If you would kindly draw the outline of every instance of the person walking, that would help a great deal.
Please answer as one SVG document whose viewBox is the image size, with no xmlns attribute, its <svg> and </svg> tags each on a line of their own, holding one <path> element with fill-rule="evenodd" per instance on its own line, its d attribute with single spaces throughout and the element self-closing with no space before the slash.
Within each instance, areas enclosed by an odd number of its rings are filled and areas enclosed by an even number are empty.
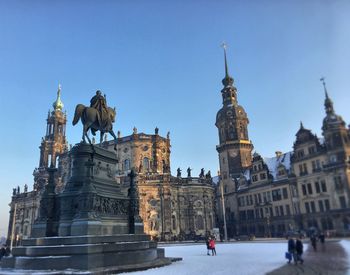
<svg viewBox="0 0 350 275">
<path fill-rule="evenodd" d="M 321 232 L 319 236 L 319 239 L 322 245 L 325 243 L 325 236 L 324 232 Z"/>
<path fill-rule="evenodd" d="M 302 265 L 304 261 L 302 258 L 303 250 L 303 244 L 301 240 L 300 236 L 298 236 L 295 245 L 296 256 L 295 263 L 297 264 L 298 260 Z"/>
<path fill-rule="evenodd" d="M 289 254 L 288 260 L 288 264 L 290 264 L 292 259 L 294 259 L 294 262 L 296 262 L 295 257 L 295 242 L 293 238 L 293 237 L 290 236 L 288 242 L 288 250 L 287 250 Z"/>
<path fill-rule="evenodd" d="M 1 260 L 5 255 L 6 253 L 5 247 L 3 245 L 0 250 L 0 262 Z"/>
<path fill-rule="evenodd" d="M 207 251 L 207 255 L 210 255 L 210 253 L 209 253 L 211 249 L 210 246 L 210 238 L 209 236 L 206 240 Z"/>
<path fill-rule="evenodd" d="M 216 238 L 212 237 L 209 242 L 209 246 L 212 252 L 212 256 L 213 256 L 215 255 L 216 257 L 215 241 L 215 239 Z"/>
<path fill-rule="evenodd" d="M 315 235 L 313 234 L 310 239 L 312 246 L 315 252 L 317 251 L 317 239 Z"/>
</svg>

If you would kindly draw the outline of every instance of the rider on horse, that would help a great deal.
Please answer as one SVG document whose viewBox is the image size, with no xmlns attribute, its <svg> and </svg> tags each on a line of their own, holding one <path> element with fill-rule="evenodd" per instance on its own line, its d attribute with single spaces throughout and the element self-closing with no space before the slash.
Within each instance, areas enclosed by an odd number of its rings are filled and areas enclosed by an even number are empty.
<svg viewBox="0 0 350 275">
<path fill-rule="evenodd" d="M 90 107 L 95 108 L 98 112 L 98 121 L 101 128 L 104 128 L 108 120 L 108 109 L 106 101 L 106 96 L 104 95 L 103 97 L 101 91 L 97 90 L 99 91 L 96 91 L 96 95 L 91 98 L 90 103 Z"/>
</svg>

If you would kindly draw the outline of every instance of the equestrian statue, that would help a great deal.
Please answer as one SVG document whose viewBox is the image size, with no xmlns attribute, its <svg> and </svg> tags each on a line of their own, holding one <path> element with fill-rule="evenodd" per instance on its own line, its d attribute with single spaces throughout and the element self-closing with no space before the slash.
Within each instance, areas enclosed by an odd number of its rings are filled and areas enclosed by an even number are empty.
<svg viewBox="0 0 350 275">
<path fill-rule="evenodd" d="M 116 142 L 117 138 L 113 130 L 113 123 L 115 122 L 116 114 L 116 109 L 108 107 L 106 100 L 106 95 L 102 95 L 98 89 L 95 96 L 92 97 L 90 101 L 90 107 L 87 107 L 82 104 L 78 104 L 75 109 L 75 112 L 73 121 L 73 125 L 76 125 L 80 118 L 83 125 L 83 129 L 82 142 L 86 143 L 85 137 L 87 138 L 90 145 L 92 145 L 91 141 L 88 135 L 88 131 L 91 130 L 92 135 L 95 136 L 97 131 L 100 131 L 100 144 L 102 144 L 104 134 L 107 133 L 111 134 Z"/>
</svg>

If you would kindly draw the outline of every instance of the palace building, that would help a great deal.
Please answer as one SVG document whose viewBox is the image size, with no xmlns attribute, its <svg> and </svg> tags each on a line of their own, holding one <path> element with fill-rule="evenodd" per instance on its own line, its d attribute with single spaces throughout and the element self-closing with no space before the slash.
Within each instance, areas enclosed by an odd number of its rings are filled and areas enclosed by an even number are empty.
<svg viewBox="0 0 350 275">
<path fill-rule="evenodd" d="M 319 138 L 301 125 L 297 133 L 292 152 L 276 152 L 276 156 L 272 158 L 264 158 L 257 153 L 252 153 L 254 147 L 248 136 L 247 126 L 249 122 L 248 117 L 243 107 L 238 104 L 237 93 L 233 78 L 229 75 L 226 56 L 226 49 L 224 49 L 225 65 L 225 76 L 222 82 L 225 87 L 221 90 L 223 107 L 218 111 L 215 124 L 218 129 L 219 143 L 216 148 L 219 155 L 220 173 L 220 179 L 216 192 L 219 225 L 222 233 L 226 231 L 229 238 L 239 235 L 272 236 L 282 236 L 292 231 L 304 231 L 308 233 L 313 232 L 326 231 L 336 234 L 350 234 L 350 130 L 340 116 L 335 113 L 332 101 L 329 97 L 324 82 L 326 116 L 323 121 L 322 131 L 323 139 Z"/>
</svg>

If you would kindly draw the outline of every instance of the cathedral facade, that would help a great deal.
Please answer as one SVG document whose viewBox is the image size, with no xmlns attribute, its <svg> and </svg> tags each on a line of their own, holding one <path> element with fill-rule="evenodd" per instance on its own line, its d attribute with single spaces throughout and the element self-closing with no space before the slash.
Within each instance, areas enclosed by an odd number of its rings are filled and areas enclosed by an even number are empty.
<svg viewBox="0 0 350 275">
<path fill-rule="evenodd" d="M 285 153 L 277 152 L 274 158 L 264 158 L 256 153 L 252 154 L 253 146 L 248 137 L 247 126 L 249 122 L 246 112 L 237 102 L 237 91 L 233 79 L 228 72 L 225 48 L 225 76 L 222 82 L 225 87 L 221 90 L 223 107 L 218 111 L 215 124 L 218 129 L 219 143 L 217 150 L 219 155 L 220 173 L 220 181 L 216 189 L 218 219 L 221 232 L 226 232 L 229 238 L 239 235 L 272 236 L 284 236 L 289 232 L 304 231 L 309 234 L 322 231 L 339 235 L 350 234 L 350 132 L 342 118 L 335 113 L 332 101 L 329 97 L 324 83 L 326 116 L 323 121 L 322 131 L 323 139 L 319 139 L 302 125 L 296 135 L 293 151 Z"/>
</svg>

